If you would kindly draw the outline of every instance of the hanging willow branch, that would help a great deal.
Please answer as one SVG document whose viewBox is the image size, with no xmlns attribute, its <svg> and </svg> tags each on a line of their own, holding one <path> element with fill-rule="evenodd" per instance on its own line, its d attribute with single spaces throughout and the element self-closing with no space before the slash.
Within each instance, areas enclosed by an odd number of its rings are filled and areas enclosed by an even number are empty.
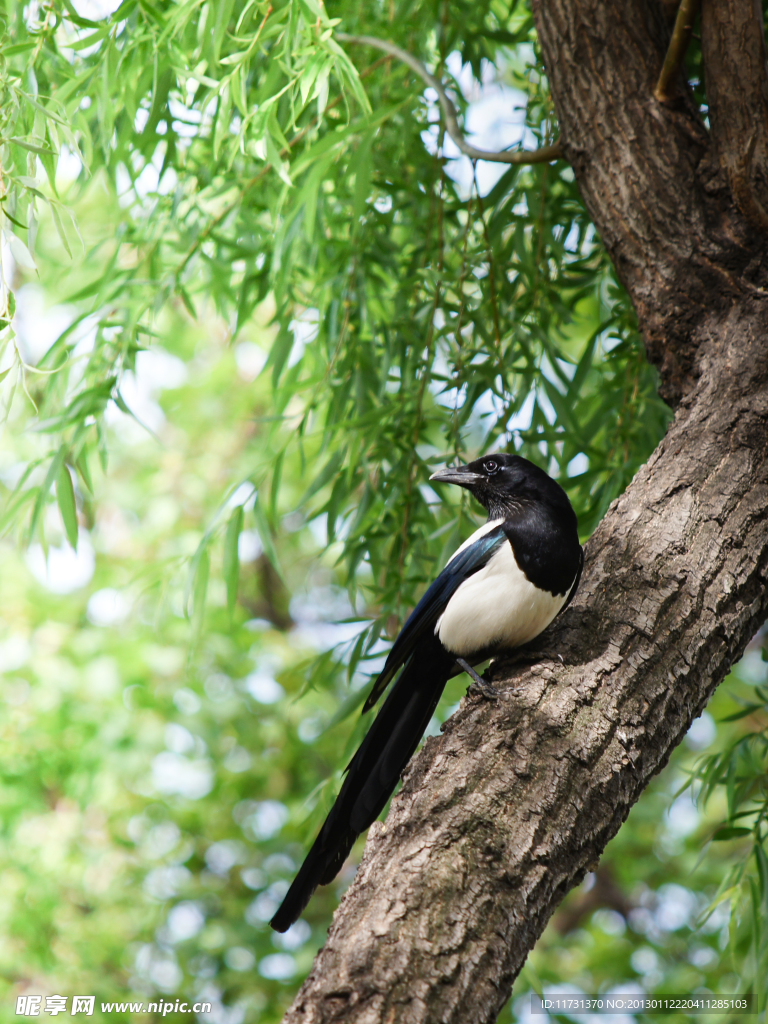
<svg viewBox="0 0 768 1024">
<path fill-rule="evenodd" d="M 436 91 L 445 117 L 446 130 L 460 151 L 472 159 L 516 165 L 545 163 L 564 158 L 559 139 L 552 144 L 533 151 L 495 152 L 477 149 L 467 142 L 458 120 L 458 115 L 455 107 L 439 79 L 432 75 L 422 63 L 410 53 L 390 41 L 370 36 L 354 36 L 336 31 L 335 37 L 339 42 L 371 46 L 397 58 L 413 70 L 426 83 Z"/>
</svg>

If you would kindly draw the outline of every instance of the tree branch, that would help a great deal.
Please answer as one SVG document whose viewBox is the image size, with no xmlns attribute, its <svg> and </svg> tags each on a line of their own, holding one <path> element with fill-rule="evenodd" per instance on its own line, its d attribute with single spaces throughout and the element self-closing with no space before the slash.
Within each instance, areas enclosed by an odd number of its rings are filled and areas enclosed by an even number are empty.
<svg viewBox="0 0 768 1024">
<path fill-rule="evenodd" d="M 762 232 L 768 231 L 768 73 L 760 0 L 736 3 L 720 0 L 703 0 L 701 21 L 702 44 L 711 129 L 718 162 L 724 173 L 739 211 L 753 227 Z"/>
<path fill-rule="evenodd" d="M 670 98 L 670 88 L 679 70 L 688 47 L 701 0 L 681 0 L 675 21 L 672 36 L 654 92 L 655 98 L 661 103 L 667 102 Z"/>
<path fill-rule="evenodd" d="M 563 132 L 564 146 L 586 204 L 617 271 L 634 302 L 649 358 L 660 370 L 660 394 L 673 406 L 697 384 L 699 335 L 695 330 L 704 312 L 717 303 L 723 312 L 751 282 L 763 284 L 766 266 L 753 250 L 756 239 L 744 238 L 744 221 L 722 190 L 714 192 L 705 173 L 711 141 L 689 87 L 682 81 L 675 105 L 649 102 L 668 43 L 668 27 L 661 8 L 649 1 L 616 5 L 601 0 L 532 0 L 553 99 Z"/>
<path fill-rule="evenodd" d="M 559 139 L 549 146 L 542 147 L 534 151 L 494 152 L 478 149 L 467 142 L 459 123 L 456 109 L 439 79 L 432 75 L 420 61 L 407 51 L 389 41 L 369 36 L 355 36 L 336 31 L 335 38 L 341 42 L 371 46 L 398 58 L 415 72 L 422 80 L 436 91 L 445 117 L 446 130 L 460 151 L 472 159 L 517 165 L 545 163 L 564 158 Z"/>
</svg>

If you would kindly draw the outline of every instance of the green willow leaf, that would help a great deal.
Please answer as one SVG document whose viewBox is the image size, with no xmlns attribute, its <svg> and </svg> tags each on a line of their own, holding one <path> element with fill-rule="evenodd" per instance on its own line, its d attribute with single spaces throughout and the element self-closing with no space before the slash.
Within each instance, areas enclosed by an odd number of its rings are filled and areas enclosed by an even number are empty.
<svg viewBox="0 0 768 1024">
<path fill-rule="evenodd" d="M 32 540 L 36 533 L 43 509 L 48 500 L 49 493 L 53 484 L 58 478 L 67 454 L 67 446 L 61 446 L 50 461 L 47 473 L 42 484 L 37 491 L 27 532 L 28 542 Z"/>
<path fill-rule="evenodd" d="M 194 641 L 199 640 L 202 634 L 202 629 L 206 606 L 210 569 L 210 556 L 207 546 L 202 548 L 197 558 L 193 576 L 191 610 L 191 635 Z"/>
<path fill-rule="evenodd" d="M 752 834 L 752 830 L 744 827 L 730 826 L 724 826 L 716 831 L 712 837 L 713 841 L 725 841 L 743 837 Z"/>
<path fill-rule="evenodd" d="M 242 505 L 235 509 L 229 519 L 225 533 L 223 556 L 223 575 L 226 586 L 227 598 L 227 606 L 231 616 L 234 612 L 237 600 L 240 568 L 239 555 L 239 542 L 244 520 L 244 511 Z"/>
<path fill-rule="evenodd" d="M 77 550 L 78 534 L 78 526 L 76 502 L 74 489 L 70 472 L 66 463 L 62 461 L 56 480 L 56 489 L 58 506 L 64 525 L 67 538 L 72 548 Z"/>
<path fill-rule="evenodd" d="M 264 509 L 258 495 L 253 508 L 254 519 L 265 553 L 271 564 L 281 579 L 284 579 L 284 575 L 275 545 L 271 529 L 268 522 Z"/>
</svg>

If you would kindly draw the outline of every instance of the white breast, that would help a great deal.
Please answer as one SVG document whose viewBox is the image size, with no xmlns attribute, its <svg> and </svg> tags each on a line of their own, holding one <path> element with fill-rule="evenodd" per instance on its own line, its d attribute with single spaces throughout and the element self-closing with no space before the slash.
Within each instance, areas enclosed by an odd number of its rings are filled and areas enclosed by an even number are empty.
<svg viewBox="0 0 768 1024">
<path fill-rule="evenodd" d="M 510 543 L 506 540 L 495 553 L 487 565 L 461 584 L 449 602 L 435 629 L 441 642 L 450 652 L 464 658 L 487 649 L 516 647 L 532 639 L 545 629 L 565 604 L 568 595 L 555 595 L 538 589 L 527 579 L 517 564 Z M 497 526 L 500 520 L 483 526 L 459 550 Z"/>
</svg>

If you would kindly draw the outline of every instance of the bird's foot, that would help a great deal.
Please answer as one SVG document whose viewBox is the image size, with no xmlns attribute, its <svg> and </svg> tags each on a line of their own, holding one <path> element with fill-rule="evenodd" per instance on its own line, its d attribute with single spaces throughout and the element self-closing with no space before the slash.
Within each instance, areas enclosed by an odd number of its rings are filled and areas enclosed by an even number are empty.
<svg viewBox="0 0 768 1024">
<path fill-rule="evenodd" d="M 468 692 L 475 690 L 479 690 L 480 694 L 487 700 L 494 701 L 498 699 L 499 693 L 497 689 L 477 674 L 473 668 L 463 659 L 457 657 L 456 662 L 462 670 L 468 674 L 472 680 Z"/>
<path fill-rule="evenodd" d="M 499 696 L 499 691 L 486 681 L 479 679 L 481 681 L 473 680 L 468 689 L 469 693 L 477 693 L 485 699 L 494 702 L 498 700 Z"/>
</svg>

